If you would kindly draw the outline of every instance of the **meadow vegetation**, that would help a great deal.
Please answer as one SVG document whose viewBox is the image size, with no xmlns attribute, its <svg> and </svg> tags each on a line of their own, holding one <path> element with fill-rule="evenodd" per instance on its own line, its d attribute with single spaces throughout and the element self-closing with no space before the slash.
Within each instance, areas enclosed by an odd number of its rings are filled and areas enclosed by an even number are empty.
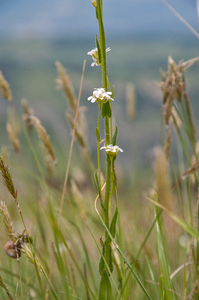
<svg viewBox="0 0 199 300">
<path fill-rule="evenodd" d="M 160 299 L 171 300 L 182 299 L 186 300 L 199 299 L 199 233 L 198 229 L 199 195 L 198 183 L 199 149 L 197 138 L 197 121 L 195 124 L 192 105 L 186 83 L 186 75 L 189 69 L 189 81 L 194 80 L 199 57 L 191 58 L 185 52 L 185 60 L 175 62 L 171 56 L 165 57 L 165 70 L 161 71 L 157 85 L 162 98 L 161 111 L 158 105 L 159 117 L 155 113 L 149 116 L 150 107 L 146 105 L 139 117 L 140 130 L 136 132 L 132 128 L 137 123 L 131 123 L 141 106 L 136 100 L 135 89 L 131 82 L 136 78 L 128 64 L 120 75 L 124 83 L 119 83 L 120 90 L 111 83 L 120 66 L 114 63 L 114 55 L 107 49 L 103 21 L 102 0 L 92 1 L 95 8 L 97 21 L 99 25 L 99 33 L 92 48 L 86 49 L 87 43 L 78 49 L 78 53 L 83 52 L 92 56 L 88 58 L 86 73 L 84 60 L 81 77 L 78 73 L 81 55 L 71 53 L 70 65 L 75 65 L 71 79 L 62 64 L 56 60 L 56 87 L 67 99 L 68 107 L 65 113 L 65 105 L 60 97 L 59 102 L 53 103 L 53 98 L 58 94 L 51 82 L 53 75 L 47 72 L 49 64 L 44 65 L 46 77 L 41 74 L 35 79 L 34 66 L 31 74 L 25 70 L 25 54 L 21 59 L 24 63 L 24 81 L 28 83 L 31 78 L 25 78 L 26 74 L 35 80 L 35 90 L 31 93 L 40 93 L 44 87 L 52 93 L 49 102 L 40 107 L 35 103 L 37 110 L 24 98 L 16 106 L 15 97 L 4 74 L 0 72 L 0 88 L 2 99 L 8 106 L 7 118 L 1 118 L 1 127 L 0 186 L 1 241 L 0 262 L 0 299 L 97 299 L 101 300 Z M 145 135 L 153 146 L 158 140 L 158 146 L 147 152 L 148 162 L 136 165 L 137 156 L 142 159 L 141 151 L 145 148 Z M 153 65 L 153 70 L 159 67 L 158 50 L 148 61 L 138 60 L 141 79 L 142 64 Z M 140 142 L 136 153 L 132 149 L 137 134 Z M 148 91 L 153 95 L 157 90 L 152 89 L 147 85 L 144 97 Z M 118 50 L 126 57 L 129 47 Z M 142 43 L 136 45 L 135 53 L 139 52 L 142 47 Z M 63 121 L 56 125 L 58 111 Z M 157 77 L 148 68 L 149 78 Z M 124 100 L 117 105 L 118 98 L 127 100 L 124 108 Z M 49 103 L 55 108 L 55 114 L 49 108 Z M 89 69 L 92 57 L 95 66 Z M 124 115 L 128 117 L 128 125 L 124 121 Z M 32 66 L 40 65 L 33 59 Z M 107 67 L 107 62 L 113 65 L 113 69 Z M 28 90 L 25 83 L 20 89 Z M 67 133 L 67 143 L 62 143 Z M 75 93 L 79 81 L 79 93 Z M 65 117 L 68 123 L 65 131 Z M 45 56 L 40 59 L 52 59 Z"/>
</svg>

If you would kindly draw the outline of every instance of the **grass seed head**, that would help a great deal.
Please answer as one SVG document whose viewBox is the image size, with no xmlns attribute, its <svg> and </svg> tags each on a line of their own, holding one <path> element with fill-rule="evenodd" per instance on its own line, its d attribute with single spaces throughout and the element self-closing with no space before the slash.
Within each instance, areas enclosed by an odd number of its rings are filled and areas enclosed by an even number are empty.
<svg viewBox="0 0 199 300">
<path fill-rule="evenodd" d="M 6 204 L 2 201 L 0 203 L 0 212 L 2 220 L 4 224 L 5 229 L 8 235 L 13 242 L 16 240 L 14 240 L 15 234 L 15 230 L 11 220 L 10 217 Z"/>
<path fill-rule="evenodd" d="M 66 70 L 63 67 L 60 62 L 56 61 L 58 62 L 55 63 L 57 68 L 58 74 L 59 76 L 57 80 L 56 79 L 57 87 L 58 89 L 62 89 L 63 90 L 65 95 L 69 102 L 69 104 L 72 110 L 74 115 L 75 115 L 76 108 L 76 104 L 77 102 L 73 87 L 69 76 L 66 74 Z"/>
<path fill-rule="evenodd" d="M 19 135 L 20 129 L 19 124 L 17 120 L 15 110 L 12 108 L 8 110 L 8 119 L 6 127 L 9 138 L 13 148 L 16 153 L 18 153 L 20 150 L 20 142 L 18 137 Z"/>
<path fill-rule="evenodd" d="M 30 248 L 26 245 L 22 245 L 21 251 L 28 259 L 32 264 L 36 264 L 37 267 L 40 272 L 44 272 L 42 271 L 44 270 L 41 264 L 38 260 L 38 259 L 34 257 L 32 252 Z"/>
<path fill-rule="evenodd" d="M 50 141 L 50 138 L 46 131 L 46 130 L 42 125 L 40 121 L 37 117 L 33 116 L 30 117 L 30 118 L 37 132 L 39 138 L 43 144 L 47 151 L 51 157 L 55 165 L 57 163 L 56 160 L 54 150 L 52 145 Z"/>
<path fill-rule="evenodd" d="M 4 77 L 1 71 L 0 72 L 0 90 L 2 94 L 3 97 L 9 101 L 12 102 L 12 93 L 9 87 L 9 85 L 5 78 Z"/>
<path fill-rule="evenodd" d="M 33 125 L 31 121 L 31 116 L 34 115 L 33 111 L 28 105 L 28 103 L 26 99 L 24 97 L 21 101 L 22 108 L 24 113 L 22 117 L 23 117 L 23 119 L 26 123 L 28 129 L 30 130 L 32 129 Z"/>
<path fill-rule="evenodd" d="M 75 132 L 76 138 L 81 147 L 85 148 L 86 147 L 86 143 L 84 137 L 84 136 L 77 126 L 76 125 Z M 68 113 L 66 113 L 66 117 L 73 131 L 74 127 L 75 124 L 74 123 L 73 117 Z"/>
<path fill-rule="evenodd" d="M 9 170 L 7 166 L 4 162 L 2 158 L 2 156 L 0 156 L 0 173 L 7 188 L 7 189 L 12 196 L 16 201 L 17 197 L 17 191 L 15 189 L 12 178 L 11 177 Z"/>
</svg>

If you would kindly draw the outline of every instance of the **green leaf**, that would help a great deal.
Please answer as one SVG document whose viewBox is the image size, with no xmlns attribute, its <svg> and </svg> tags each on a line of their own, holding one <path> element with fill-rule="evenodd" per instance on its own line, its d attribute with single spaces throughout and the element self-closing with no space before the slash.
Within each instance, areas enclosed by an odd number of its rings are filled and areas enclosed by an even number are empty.
<svg viewBox="0 0 199 300">
<path fill-rule="evenodd" d="M 98 50 L 99 62 L 101 65 L 101 52 L 99 42 L 96 34 L 96 45 Z"/>
<path fill-rule="evenodd" d="M 116 210 L 112 219 L 110 227 L 110 232 L 114 239 L 115 236 L 116 230 L 116 223 L 118 214 L 118 210 L 116 207 Z"/>
<path fill-rule="evenodd" d="M 113 300 L 112 288 L 110 283 L 109 278 L 106 271 L 104 270 L 102 274 L 102 278 L 101 278 L 99 294 L 98 300 Z"/>
<path fill-rule="evenodd" d="M 116 224 L 118 213 L 117 207 L 111 222 L 110 229 L 109 229 L 111 234 L 113 238 L 115 237 L 116 229 Z M 110 236 L 108 236 L 106 242 L 108 245 L 111 241 L 111 240 Z"/>
<path fill-rule="evenodd" d="M 110 105 L 108 100 L 107 102 L 103 104 L 102 109 L 102 116 L 103 118 L 107 117 L 111 118 L 112 113 L 111 110 Z"/>
<path fill-rule="evenodd" d="M 172 292 L 172 286 L 170 278 L 169 273 L 168 265 L 166 256 L 162 232 L 161 229 L 160 218 L 159 218 L 156 223 L 157 235 L 158 253 L 159 257 L 160 267 L 163 276 L 160 277 L 161 281 L 160 283 L 160 287 L 164 287 L 165 299 L 171 300 L 174 299 L 174 295 Z M 156 208 L 156 214 L 160 213 L 159 212 L 159 208 L 157 206 Z M 158 203 L 157 197 L 157 193 L 155 196 L 155 199 Z"/>
<path fill-rule="evenodd" d="M 98 175 L 97 170 L 95 173 L 95 178 L 97 186 L 99 196 L 100 200 L 100 203 L 103 210 L 105 209 L 104 204 L 102 200 L 102 196 L 101 191 L 99 184 Z"/>
<path fill-rule="evenodd" d="M 159 203 L 147 197 L 148 200 L 152 203 L 166 211 L 172 219 L 188 233 L 197 240 L 199 241 L 199 232 L 192 227 L 192 226 L 187 223 L 181 218 L 175 214 L 169 211 L 163 206 Z"/>
<path fill-rule="evenodd" d="M 14 298 L 8 289 L 5 283 L 4 282 L 3 278 L 0 276 L 0 287 L 2 287 L 5 291 L 9 298 L 9 299 L 14 300 Z"/>
<path fill-rule="evenodd" d="M 97 143 L 101 142 L 100 141 L 100 134 L 98 130 L 98 128 L 96 128 L 96 135 Z"/>
<path fill-rule="evenodd" d="M 117 138 L 118 130 L 117 126 L 115 126 L 115 130 L 114 134 L 112 138 L 112 145 L 115 146 L 116 144 Z"/>
<path fill-rule="evenodd" d="M 113 248 L 109 247 L 109 268 L 112 274 L 113 270 L 113 266 L 112 253 L 112 249 Z"/>
<path fill-rule="evenodd" d="M 128 267 L 131 271 L 133 275 L 138 283 L 149 300 L 153 300 L 152 299 L 145 288 L 143 284 L 133 269 L 131 265 L 127 259 L 126 258 L 123 252 L 124 251 L 121 251 L 120 247 L 117 245 L 116 244 L 113 237 L 112 236 L 103 219 L 97 210 L 96 210 L 99 217 L 106 231 L 111 239 L 117 250 L 122 257 L 123 261 L 124 260 Z"/>
<path fill-rule="evenodd" d="M 105 251 L 105 242 L 103 245 L 101 259 L 100 257 L 99 268 L 99 273 L 102 277 L 102 272 L 103 272 L 105 268 L 105 262 L 104 261 L 105 257 L 104 259 Z"/>
</svg>

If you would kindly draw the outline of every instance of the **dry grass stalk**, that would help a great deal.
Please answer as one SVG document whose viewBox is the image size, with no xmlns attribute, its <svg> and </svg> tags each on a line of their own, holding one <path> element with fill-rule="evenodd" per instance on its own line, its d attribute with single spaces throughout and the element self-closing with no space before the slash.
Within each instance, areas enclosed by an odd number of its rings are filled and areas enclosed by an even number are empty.
<svg viewBox="0 0 199 300">
<path fill-rule="evenodd" d="M 24 97 L 21 101 L 21 103 L 23 110 L 24 114 L 23 115 L 23 119 L 26 123 L 28 129 L 31 130 L 33 126 L 32 122 L 31 121 L 31 116 L 33 115 L 33 111 L 28 105 L 28 103 L 26 99 Z"/>
<path fill-rule="evenodd" d="M 164 0 L 158 0 L 160 1 L 176 16 L 193 34 L 199 39 L 199 34 L 185 19 L 170 5 Z M 197 5 L 198 7 L 198 4 Z M 197 9 L 198 11 L 198 8 Z"/>
<path fill-rule="evenodd" d="M 0 90 L 2 94 L 3 97 L 9 101 L 12 102 L 12 93 L 9 87 L 9 85 L 5 78 L 4 77 L 1 71 L 0 72 Z"/>
<path fill-rule="evenodd" d="M 8 168 L 4 162 L 1 156 L 0 157 L 0 172 L 2 176 L 4 182 L 7 188 L 7 189 L 12 196 L 16 201 L 17 198 L 17 191 L 16 191 Z"/>
<path fill-rule="evenodd" d="M 129 83 L 126 86 L 126 110 L 127 116 L 129 120 L 133 120 L 135 118 L 136 110 L 136 101 L 135 86 L 133 84 Z"/>
<path fill-rule="evenodd" d="M 10 217 L 6 204 L 2 201 L 1 200 L 0 207 L 0 212 L 5 229 L 8 235 L 13 242 L 15 242 L 15 238 L 14 240 L 15 234 L 15 230 L 10 218 Z"/>
<path fill-rule="evenodd" d="M 186 177 L 195 173 L 199 170 L 199 161 L 197 161 L 197 162 L 193 164 L 190 168 L 187 169 L 179 179 L 175 185 L 173 189 L 174 189 L 179 185 L 181 181 L 185 179 Z"/>
<path fill-rule="evenodd" d="M 195 145 L 195 153 L 192 155 L 191 162 L 193 166 L 197 161 L 198 156 L 199 158 L 199 141 L 197 141 Z M 192 184 L 195 184 L 195 175 L 193 174 L 189 175 L 191 176 L 191 180 Z"/>
<path fill-rule="evenodd" d="M 60 77 L 56 80 L 57 86 L 58 89 L 62 89 L 63 90 L 65 95 L 69 102 L 69 104 L 72 110 L 74 115 L 75 115 L 77 99 L 76 98 L 72 84 L 70 80 L 70 77 L 66 74 L 66 70 L 63 67 L 60 62 L 57 61 L 55 64 L 56 64 L 57 69 L 59 76 Z"/>
<path fill-rule="evenodd" d="M 70 148 L 68 162 L 65 177 L 63 189 L 62 196 L 59 213 L 58 220 L 58 229 L 60 225 L 62 212 L 63 208 L 64 200 L 66 192 L 68 178 L 70 165 L 71 161 L 73 148 L 75 136 L 75 131 L 78 117 L 78 113 L 81 96 L 83 84 L 84 73 L 85 71 L 86 61 L 84 60 L 83 66 L 81 79 L 79 93 L 77 104 L 77 107 L 75 115 L 74 127 L 73 129 L 71 143 Z"/>
<path fill-rule="evenodd" d="M 36 117 L 32 115 L 30 118 L 38 134 L 39 139 L 40 139 L 47 151 L 51 157 L 55 165 L 56 164 L 57 164 L 55 156 L 54 150 L 50 141 L 50 138 L 45 129 L 42 125 L 39 119 Z"/>
<path fill-rule="evenodd" d="M 47 150 L 43 143 L 41 143 L 41 148 L 43 155 L 45 165 L 48 173 L 48 177 L 51 178 L 53 177 L 53 172 L 54 170 L 53 166 L 54 168 L 54 163 L 51 156 Z"/>
<path fill-rule="evenodd" d="M 175 127 L 176 126 L 178 128 L 179 128 L 183 125 L 182 124 L 181 118 L 180 118 L 178 113 L 175 107 L 173 106 L 171 110 L 172 119 L 171 120 Z"/>
<path fill-rule="evenodd" d="M 84 137 L 82 133 L 77 127 L 76 125 L 75 131 L 75 135 L 77 140 L 81 147 L 86 148 L 86 143 Z M 73 131 L 74 127 L 74 121 L 70 114 L 68 113 L 66 113 L 66 117 Z"/>
<path fill-rule="evenodd" d="M 186 104 L 187 112 L 190 126 L 191 126 L 192 135 L 194 140 L 194 144 L 196 144 L 196 131 L 193 119 L 193 115 L 190 102 L 188 95 L 186 90 L 184 90 L 184 97 Z"/>
</svg>

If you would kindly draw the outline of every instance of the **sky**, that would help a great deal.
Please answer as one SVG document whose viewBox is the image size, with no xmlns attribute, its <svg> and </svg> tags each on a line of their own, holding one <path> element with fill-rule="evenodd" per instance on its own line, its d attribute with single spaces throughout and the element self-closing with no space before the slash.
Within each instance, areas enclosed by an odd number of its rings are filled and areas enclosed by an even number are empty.
<svg viewBox="0 0 199 300">
<path fill-rule="evenodd" d="M 44 36 L 48 37 L 79 36 L 88 36 L 97 33 L 97 22 L 95 16 L 95 12 L 90 0 L 8 0 L 0 0 L 0 18 L 1 22 L 0 29 L 0 37 L 8 36 L 13 37 L 31 37 Z M 104 20 L 107 34 L 115 36 L 126 34 L 132 34 L 136 35 L 145 34 L 166 34 L 179 33 L 184 34 L 188 33 L 188 29 L 163 5 L 160 0 L 104 0 Z M 166 0 L 171 5 L 198 31 L 199 27 L 196 6 L 196 0 Z"/>
</svg>

